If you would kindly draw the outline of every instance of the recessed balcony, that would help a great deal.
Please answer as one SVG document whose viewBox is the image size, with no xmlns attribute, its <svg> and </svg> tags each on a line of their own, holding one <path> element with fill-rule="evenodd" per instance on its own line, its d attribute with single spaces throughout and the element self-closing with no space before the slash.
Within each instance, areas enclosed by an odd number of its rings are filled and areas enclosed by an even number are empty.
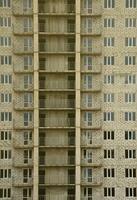
<svg viewBox="0 0 137 200">
<path fill-rule="evenodd" d="M 44 99 L 40 99 L 39 101 L 39 105 L 40 109 L 51 109 L 49 110 L 54 109 L 73 109 L 75 106 L 75 100 L 73 99 L 56 99 L 58 100 L 52 99 L 48 99 L 50 100 Z"/>
<path fill-rule="evenodd" d="M 39 124 L 40 128 L 45 128 L 43 127 L 50 128 L 64 128 L 71 127 L 75 127 L 75 118 L 40 118 L 39 121 L 40 119 Z"/>
<path fill-rule="evenodd" d="M 40 53 L 42 53 L 46 52 L 44 53 L 55 54 L 74 53 L 75 51 L 75 43 L 66 43 L 62 45 L 59 45 L 59 43 L 56 47 L 56 45 L 51 45 L 53 44 L 49 45 L 45 43 L 41 43 L 40 41 L 39 45 L 39 49 Z"/>
<path fill-rule="evenodd" d="M 41 176 L 40 174 L 39 179 L 39 184 L 42 185 L 52 186 L 63 185 L 74 185 L 75 183 L 75 175 L 70 175 L 66 177 L 64 176 L 50 176 L 52 175 L 48 176 Z"/>
</svg>

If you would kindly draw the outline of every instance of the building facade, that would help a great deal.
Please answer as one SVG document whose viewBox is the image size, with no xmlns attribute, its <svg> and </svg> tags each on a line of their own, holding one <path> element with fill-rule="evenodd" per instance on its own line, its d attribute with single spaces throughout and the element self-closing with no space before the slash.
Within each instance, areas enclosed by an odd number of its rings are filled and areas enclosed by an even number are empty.
<svg viewBox="0 0 137 200">
<path fill-rule="evenodd" d="M 137 12 L 137 0 L 12 0 L 0 0 L 0 200 L 125 200 L 137 199 L 137 110 Z"/>
</svg>

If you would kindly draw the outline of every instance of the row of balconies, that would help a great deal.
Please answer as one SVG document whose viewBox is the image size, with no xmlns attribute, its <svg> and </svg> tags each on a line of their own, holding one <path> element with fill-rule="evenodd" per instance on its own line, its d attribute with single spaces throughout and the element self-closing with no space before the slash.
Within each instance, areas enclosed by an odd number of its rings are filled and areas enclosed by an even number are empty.
<svg viewBox="0 0 137 200">
<path fill-rule="evenodd" d="M 39 3 L 39 13 L 42 14 L 43 14 L 62 15 L 75 14 L 75 3 L 73 0 L 70 4 L 70 2 L 62 2 L 61 0 L 57 2 L 50 3 L 50 1 L 46 2 L 43 2 Z M 96 1 L 93 1 L 92 5 L 86 6 L 88 7 L 83 6 L 84 4 L 84 2 L 82 2 L 81 11 L 81 15 L 87 15 L 89 14 L 95 16 L 100 16 L 102 13 L 102 5 L 100 1 L 100 0 Z M 32 6 L 28 7 L 23 7 L 21 2 L 22 1 L 18 2 L 14 0 L 13 3 L 12 12 L 13 10 L 13 15 L 17 16 L 20 15 L 33 15 L 33 11 Z"/>
<path fill-rule="evenodd" d="M 54 68 L 53 66 L 50 62 L 48 65 L 45 61 L 41 60 L 39 62 L 39 72 L 46 73 L 56 73 L 60 72 L 64 73 L 68 72 L 69 73 L 70 71 L 75 72 L 74 69 L 75 71 L 75 63 L 71 63 L 65 64 L 65 62 L 63 66 L 62 66 L 57 63 L 56 62 L 56 66 Z M 85 73 L 101 73 L 101 64 L 86 65 L 81 64 L 81 74 L 82 72 Z M 13 69 L 15 74 L 16 73 L 23 73 L 21 74 L 29 73 L 33 73 L 34 70 L 32 65 L 26 66 L 14 64 Z"/>
</svg>

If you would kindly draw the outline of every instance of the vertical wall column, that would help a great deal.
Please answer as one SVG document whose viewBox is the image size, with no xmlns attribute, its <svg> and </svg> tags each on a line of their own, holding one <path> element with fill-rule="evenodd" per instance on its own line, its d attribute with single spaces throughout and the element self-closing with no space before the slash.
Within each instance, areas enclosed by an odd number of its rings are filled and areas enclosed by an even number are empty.
<svg viewBox="0 0 137 200">
<path fill-rule="evenodd" d="M 39 153 L 38 149 L 39 141 L 39 109 L 38 111 L 39 105 L 39 93 L 38 95 L 39 84 L 38 71 L 39 67 L 38 50 L 39 50 L 38 43 L 38 0 L 33 0 L 33 17 L 34 35 L 34 166 L 33 164 L 34 169 L 34 173 L 33 178 L 34 176 L 33 185 L 33 200 L 38 200 L 38 186 L 39 180 L 38 176 L 39 160 Z"/>
<path fill-rule="evenodd" d="M 76 52 L 75 56 L 76 61 L 75 62 L 75 66 L 76 90 L 76 125 L 76 183 L 76 200 L 80 200 L 81 198 L 81 189 L 80 185 L 81 179 L 81 166 L 80 168 L 81 158 L 80 141 L 80 137 L 81 132 L 80 125 L 81 118 L 80 107 L 81 102 L 80 99 L 81 99 L 80 90 L 81 81 L 80 74 L 80 50 L 81 44 L 80 46 L 81 41 L 80 36 L 80 0 L 76 0 L 75 7 L 76 5 Z"/>
</svg>

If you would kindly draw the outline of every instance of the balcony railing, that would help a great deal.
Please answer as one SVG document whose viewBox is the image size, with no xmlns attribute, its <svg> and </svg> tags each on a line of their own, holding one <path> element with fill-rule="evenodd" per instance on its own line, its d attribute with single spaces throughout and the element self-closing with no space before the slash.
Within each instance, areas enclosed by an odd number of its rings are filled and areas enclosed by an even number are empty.
<svg viewBox="0 0 137 200">
<path fill-rule="evenodd" d="M 22 118 L 17 118 L 13 120 L 13 127 L 16 129 L 33 129 L 34 126 L 33 121 L 28 121 L 24 122 Z"/>
<path fill-rule="evenodd" d="M 75 31 L 75 24 L 64 24 L 64 29 L 63 30 L 59 28 L 61 27 L 47 26 L 43 23 L 40 23 L 39 26 L 39 32 L 50 33 L 50 34 L 53 33 L 57 33 L 55 34 L 59 33 L 57 34 L 61 33 L 59 34 L 74 33 Z M 63 27 L 63 24 L 62 25 Z"/>
<path fill-rule="evenodd" d="M 102 139 L 101 134 L 100 136 L 96 136 L 92 137 L 92 141 L 90 140 L 89 142 L 89 139 L 84 137 L 81 138 L 81 146 L 86 146 L 94 148 L 98 148 L 102 146 Z"/>
<path fill-rule="evenodd" d="M 45 156 L 39 156 L 39 165 L 50 166 L 62 166 L 75 165 L 75 156 L 68 156 L 67 160 L 66 157 L 62 157 L 62 158 L 60 161 L 59 159 L 53 160 L 47 160 Z"/>
<path fill-rule="evenodd" d="M 96 159 L 91 159 L 90 161 L 87 159 L 82 158 L 81 163 L 81 165 L 88 166 L 101 166 L 102 164 L 102 158 L 98 156 Z"/>
<path fill-rule="evenodd" d="M 54 100 L 50 99 L 52 100 L 48 99 L 50 100 L 40 99 L 39 102 L 39 107 L 42 108 L 74 108 L 75 106 L 75 100 L 73 99 L 62 99 Z"/>
<path fill-rule="evenodd" d="M 100 5 L 102 4 L 100 3 L 99 2 L 97 6 L 97 3 L 95 8 L 95 6 L 91 8 L 81 8 L 81 14 L 84 15 L 97 16 L 101 16 L 102 14 L 102 7 Z"/>
<path fill-rule="evenodd" d="M 39 200 L 54 200 L 52 199 L 57 200 L 75 200 L 75 195 L 64 195 L 57 193 L 56 195 L 54 194 L 40 195 L 39 196 Z M 85 200 L 84 198 L 83 200 Z"/>
<path fill-rule="evenodd" d="M 12 177 L 12 182 L 13 186 L 18 186 L 18 187 L 22 186 L 26 187 L 24 186 L 32 186 L 33 184 L 33 178 L 31 177 L 22 177 L 18 176 L 16 177 Z"/>
<path fill-rule="evenodd" d="M 81 183 L 84 185 L 88 184 L 93 186 L 100 185 L 102 184 L 103 180 L 103 178 L 99 177 L 85 177 L 87 178 L 83 177 L 82 178 Z"/>
<path fill-rule="evenodd" d="M 75 12 L 75 5 L 73 4 L 65 4 L 61 6 L 61 8 L 58 7 L 60 6 L 55 5 L 57 6 L 53 6 L 51 7 L 43 3 L 44 4 L 39 4 L 39 13 L 45 13 L 49 14 L 47 13 L 58 14 L 65 14 L 70 13 L 70 14 Z"/>
<path fill-rule="evenodd" d="M 39 184 L 52 185 L 64 185 L 75 184 L 75 175 L 68 175 L 68 177 L 64 176 L 41 176 L 40 174 L 39 179 Z"/>
<path fill-rule="evenodd" d="M 40 118 L 40 121 L 39 126 L 42 127 L 74 127 L 75 125 L 75 118 L 70 118 L 66 119 L 62 118 Z"/>
<path fill-rule="evenodd" d="M 14 63 L 13 68 L 14 73 L 32 73 L 34 69 L 32 65 L 25 66 L 24 67 L 22 63 L 22 65 L 20 64 Z"/>
<path fill-rule="evenodd" d="M 51 47 L 49 47 L 49 45 L 45 43 L 41 43 L 41 41 L 39 45 L 39 50 L 40 52 L 55 53 L 60 53 L 71 52 L 75 52 L 75 43 L 67 43 L 63 45 L 64 46 L 58 45 L 56 48 L 55 45 L 51 45 Z"/>
<path fill-rule="evenodd" d="M 85 54 L 88 53 L 96 55 L 97 54 L 101 54 L 102 51 L 100 46 L 98 45 L 100 44 L 97 44 L 92 47 L 81 47 L 81 53 Z"/>
<path fill-rule="evenodd" d="M 51 81 L 53 82 L 49 81 L 51 82 L 40 80 L 39 83 L 39 88 L 41 89 L 52 90 L 56 90 L 65 89 L 63 90 L 68 89 L 74 89 L 75 87 L 75 81 L 64 81 L 66 80 L 62 81 Z"/>
<path fill-rule="evenodd" d="M 24 142 L 24 138 L 22 137 L 16 137 L 18 136 L 15 137 L 14 135 L 13 140 L 13 144 L 14 148 L 24 148 L 29 147 L 30 148 L 31 147 L 32 149 L 33 145 L 33 141 L 28 141 Z"/>
<path fill-rule="evenodd" d="M 33 9 L 31 8 L 23 8 L 19 2 L 18 4 L 14 5 L 13 5 L 12 9 L 13 15 L 16 15 L 14 16 L 19 15 L 32 15 L 33 13 Z"/>
<path fill-rule="evenodd" d="M 57 64 L 53 66 L 53 64 L 52 63 L 48 64 L 45 63 L 47 62 L 40 60 L 39 61 L 39 70 L 43 70 L 49 72 L 63 72 L 71 70 L 75 70 L 75 62 L 70 62 L 67 64 L 64 62 L 62 65 L 62 66 L 57 63 Z"/>
<path fill-rule="evenodd" d="M 63 137 L 65 138 L 55 137 L 39 137 L 39 144 L 40 146 L 53 147 L 59 147 L 70 146 L 74 146 L 75 144 L 75 137 L 67 138 Z"/>
<path fill-rule="evenodd" d="M 15 100 L 13 101 L 13 105 L 15 110 L 24 110 L 27 109 L 25 110 L 31 109 L 29 110 L 33 109 L 33 105 L 34 107 L 33 102 L 23 102 L 23 100 L 19 99 L 21 100 Z"/>
<path fill-rule="evenodd" d="M 16 81 L 14 82 L 13 83 L 13 89 L 16 91 L 33 91 L 33 84 L 26 84 L 24 85 L 23 81 Z"/>
<path fill-rule="evenodd" d="M 33 27 L 24 27 L 23 24 L 22 24 L 18 22 L 19 23 L 15 25 L 14 23 L 13 28 L 13 33 L 18 35 L 19 33 L 19 35 L 24 34 L 22 35 L 27 34 L 25 35 L 29 34 L 27 35 L 33 34 Z"/>
<path fill-rule="evenodd" d="M 14 167 L 20 167 L 33 166 L 33 159 L 29 158 L 23 158 L 23 155 L 20 155 L 20 157 L 18 156 L 13 157 L 12 162 Z"/>
</svg>

